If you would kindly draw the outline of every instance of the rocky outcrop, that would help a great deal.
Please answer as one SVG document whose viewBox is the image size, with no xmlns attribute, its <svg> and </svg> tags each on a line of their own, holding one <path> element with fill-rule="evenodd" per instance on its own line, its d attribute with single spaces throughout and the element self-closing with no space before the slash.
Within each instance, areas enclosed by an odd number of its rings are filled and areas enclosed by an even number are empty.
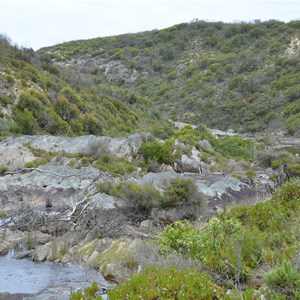
<svg viewBox="0 0 300 300">
<path fill-rule="evenodd" d="M 213 151 L 213 149 L 209 142 L 207 140 L 203 140 L 199 142 L 200 148 L 203 151 L 208 153 L 212 153 Z"/>
<path fill-rule="evenodd" d="M 215 206 L 219 206 L 223 207 L 228 205 L 232 205 L 242 203 L 251 203 L 256 202 L 259 197 L 261 196 L 254 187 L 247 184 L 234 177 L 220 173 L 195 174 L 191 173 L 181 174 L 165 172 L 166 173 L 148 173 L 140 180 L 135 180 L 136 183 L 141 184 L 151 184 L 159 190 L 163 191 L 174 178 L 191 178 L 195 183 L 199 192 L 205 196 L 207 200 L 209 209 L 214 210 Z M 170 214 L 176 216 L 170 210 L 167 217 L 170 218 Z M 178 217 L 178 212 L 175 213 Z"/>
<path fill-rule="evenodd" d="M 268 183 L 269 175 L 259 174 L 256 181 L 242 181 L 229 175 L 210 171 L 210 165 L 201 161 L 202 151 L 208 153 L 212 149 L 207 141 L 201 141 L 199 149 L 194 147 L 183 154 L 177 162 L 177 166 L 161 165 L 159 173 L 148 173 L 142 177 L 141 170 L 122 178 L 140 184 L 148 184 L 163 192 L 174 178 L 191 178 L 205 203 L 186 205 L 179 203 L 180 207 L 162 209 L 154 208 L 143 218 L 133 225 L 122 209 L 127 204 L 124 200 L 99 192 L 99 184 L 105 181 L 115 182 L 119 180 L 91 165 L 84 165 L 76 155 L 71 158 L 67 154 L 79 154 L 99 158 L 107 154 L 116 158 L 124 157 L 129 161 L 137 157 L 141 158 L 140 150 L 142 143 L 150 138 L 150 135 L 135 134 L 122 138 L 113 138 L 97 136 L 67 137 L 39 136 L 5 137 L 0 143 L 0 165 L 8 169 L 0 175 L 0 206 L 10 217 L 1 220 L 0 232 L 3 236 L 0 245 L 0 255 L 6 253 L 11 249 L 16 249 L 16 257 L 29 257 L 36 261 L 48 260 L 65 263 L 82 261 L 86 264 L 100 269 L 106 277 L 114 281 L 118 281 L 129 272 L 126 266 L 130 266 L 135 271 L 145 263 L 145 255 L 140 255 L 145 249 L 142 240 L 151 236 L 153 230 L 159 230 L 167 223 L 191 216 L 196 218 L 201 215 L 212 215 L 216 209 L 239 203 L 253 203 L 261 194 L 264 184 Z M 34 148 L 55 152 L 54 156 L 47 164 L 34 168 L 26 168 L 25 164 L 36 159 Z M 157 249 L 150 249 L 149 260 L 155 259 Z"/>
<path fill-rule="evenodd" d="M 32 136 L 10 137 L 4 138 L 0 143 L 0 165 L 8 168 L 9 171 L 14 171 L 24 167 L 25 164 L 32 161 L 36 158 L 31 149 L 35 148 L 44 150 L 48 152 L 53 151 L 58 153 L 64 153 L 71 154 L 82 153 L 88 155 L 95 154 L 103 152 L 107 153 L 115 157 L 124 157 L 130 160 L 137 154 L 143 141 L 147 139 L 147 135 L 134 134 L 127 137 L 117 138 L 113 138 L 101 136 L 87 136 L 73 137 L 51 136 L 42 135 L 40 136 Z"/>
<path fill-rule="evenodd" d="M 79 201 L 77 199 L 83 197 L 83 193 L 88 191 L 94 184 L 113 178 L 108 174 L 100 171 L 91 167 L 85 167 L 78 169 L 66 166 L 48 165 L 50 164 L 31 169 L 26 169 L 20 172 L 7 174 L 1 178 L 0 187 L 0 202 L 2 206 L 18 205 L 18 203 L 26 201 L 34 206 L 43 209 L 50 208 L 54 211 L 61 211 L 67 208 L 73 208 L 74 204 Z"/>
</svg>

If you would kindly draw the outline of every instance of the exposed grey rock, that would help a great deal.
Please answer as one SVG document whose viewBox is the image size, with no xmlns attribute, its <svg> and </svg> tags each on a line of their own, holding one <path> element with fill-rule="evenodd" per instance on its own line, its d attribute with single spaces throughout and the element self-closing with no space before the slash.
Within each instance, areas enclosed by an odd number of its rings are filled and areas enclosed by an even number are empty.
<svg viewBox="0 0 300 300">
<path fill-rule="evenodd" d="M 167 187 L 170 181 L 174 178 L 191 178 L 197 186 L 199 192 L 203 194 L 208 201 L 209 207 L 211 210 L 216 205 L 225 206 L 245 202 L 251 202 L 256 201 L 256 199 L 259 195 L 255 189 L 235 178 L 230 176 L 226 176 L 222 173 L 196 174 L 188 173 L 184 174 L 170 173 L 148 173 L 140 180 L 134 181 L 139 184 L 150 184 L 162 191 Z M 167 216 L 163 210 L 162 213 L 163 217 L 175 216 L 174 212 L 169 211 Z"/>
<path fill-rule="evenodd" d="M 105 77 L 107 78 L 109 82 L 134 82 L 137 78 L 137 71 L 135 70 L 130 70 L 124 65 L 119 61 L 111 61 L 105 65 Z"/>
<path fill-rule="evenodd" d="M 0 255 L 4 255 L 8 253 L 10 249 L 10 244 L 8 242 L 4 241 L 0 241 Z"/>
<path fill-rule="evenodd" d="M 248 187 L 247 185 L 243 183 L 239 180 L 235 178 L 230 176 L 226 176 L 225 178 L 211 185 L 210 188 L 214 191 L 217 196 L 221 196 L 225 193 L 227 189 L 230 189 L 234 191 L 242 191 L 240 190 L 244 187 Z"/>
<path fill-rule="evenodd" d="M 33 257 L 32 256 L 33 261 L 41 262 L 46 260 L 49 255 L 49 253 L 51 249 L 52 243 L 48 243 L 40 247 L 34 252 Z"/>
<path fill-rule="evenodd" d="M 0 165 L 4 166 L 10 171 L 19 170 L 17 169 L 23 168 L 26 163 L 33 161 L 35 157 L 31 151 L 25 147 L 18 143 L 14 143 L 12 144 L 8 142 L 0 142 Z"/>
<path fill-rule="evenodd" d="M 195 125 L 190 124 L 182 122 L 174 122 L 174 124 L 175 128 L 180 129 L 182 129 L 186 127 L 186 126 L 190 126 L 194 129 L 198 127 Z"/>
<path fill-rule="evenodd" d="M 145 228 L 149 231 L 152 231 L 154 228 L 154 224 L 153 220 L 145 220 L 141 222 L 140 225 L 141 226 Z"/>
<path fill-rule="evenodd" d="M 199 142 L 201 150 L 205 152 L 211 153 L 212 151 L 213 153 L 213 149 L 209 142 L 207 140 L 203 140 Z"/>
<path fill-rule="evenodd" d="M 133 134 L 126 138 L 119 138 L 109 139 L 105 144 L 111 155 L 112 155 L 119 158 L 121 157 L 125 157 L 130 160 L 132 159 L 132 155 L 138 153 L 143 142 L 143 137 L 139 134 Z"/>
<path fill-rule="evenodd" d="M 170 165 L 162 164 L 159 168 L 159 172 L 175 172 L 175 171 Z"/>
<path fill-rule="evenodd" d="M 171 180 L 175 178 L 183 178 L 182 175 L 175 173 L 163 172 L 165 173 L 149 173 L 144 176 L 141 180 L 136 180 L 134 181 L 138 184 L 148 184 L 152 185 L 159 190 L 164 190 Z"/>
<path fill-rule="evenodd" d="M 181 162 L 182 160 L 182 172 L 195 173 L 202 173 L 202 168 L 201 163 L 199 159 L 200 158 L 190 157 L 186 156 L 188 155 L 182 155 Z"/>
<path fill-rule="evenodd" d="M 101 136 L 94 136 L 90 135 L 88 136 L 72 137 L 50 136 L 47 135 L 35 136 L 7 137 L 0 142 L 0 165 L 8 167 L 9 171 L 14 171 L 24 167 L 27 162 L 34 161 L 35 157 L 28 147 L 28 145 L 34 148 L 38 148 L 47 151 L 52 151 L 68 153 L 72 154 L 79 153 L 89 154 L 91 151 L 91 147 L 99 146 L 106 147 L 106 150 L 112 155 L 116 157 L 125 157 L 130 160 L 139 150 L 144 138 L 142 134 L 134 134 L 127 137 L 117 138 L 113 138 Z"/>
<path fill-rule="evenodd" d="M 116 208 L 117 205 L 120 206 L 120 200 L 118 200 L 115 198 L 109 195 L 102 193 L 98 193 L 92 197 L 90 202 L 94 209 L 96 208 L 97 209 L 107 210 Z"/>
<path fill-rule="evenodd" d="M 235 132 L 231 129 L 226 130 L 228 131 L 224 131 L 217 129 L 210 129 L 208 128 L 209 131 L 217 136 L 235 136 L 238 134 L 234 133 Z"/>
<path fill-rule="evenodd" d="M 77 197 L 82 197 L 82 192 L 85 191 L 95 183 L 109 179 L 113 179 L 110 175 L 92 167 L 84 167 L 80 169 L 77 169 L 67 166 L 44 165 L 39 167 L 36 169 L 28 170 L 28 173 L 19 173 L 3 176 L 0 182 L 0 202 L 4 205 L 8 205 L 13 202 L 18 203 L 21 201 L 27 201 L 35 206 L 46 208 L 47 203 L 51 205 L 52 208 L 67 207 L 73 207 L 75 203 L 79 201 Z"/>
</svg>

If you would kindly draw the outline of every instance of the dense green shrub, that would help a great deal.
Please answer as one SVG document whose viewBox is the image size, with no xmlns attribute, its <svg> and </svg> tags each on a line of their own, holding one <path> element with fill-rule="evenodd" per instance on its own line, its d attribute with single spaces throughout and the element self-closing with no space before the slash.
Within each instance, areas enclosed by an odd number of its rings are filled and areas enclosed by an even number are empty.
<svg viewBox="0 0 300 300">
<path fill-rule="evenodd" d="M 292 265 L 291 261 L 285 259 L 281 264 L 272 269 L 270 272 L 265 275 L 264 279 L 267 287 L 271 289 L 271 292 L 268 292 L 270 299 L 277 297 L 280 295 L 285 296 L 281 299 L 299 299 L 300 293 L 300 272 L 297 268 Z"/>
<path fill-rule="evenodd" d="M 242 227 L 240 221 L 232 218 L 222 221 L 216 218 L 211 218 L 206 227 L 201 230 L 198 228 L 192 226 L 186 221 L 179 221 L 168 226 L 162 234 L 161 246 L 164 251 L 175 251 L 182 254 L 190 256 L 200 261 L 207 268 L 219 272 L 225 272 L 230 278 L 236 274 L 235 269 L 238 263 L 244 263 L 236 261 L 242 258 L 240 258 L 235 255 L 240 252 L 239 247 L 242 247 L 238 241 L 242 241 Z M 241 278 L 246 268 L 246 264 L 240 266 L 241 270 Z"/>
<path fill-rule="evenodd" d="M 79 115 L 79 111 L 78 107 L 74 104 L 70 103 L 68 99 L 65 97 L 61 95 L 60 94 L 57 98 L 55 103 L 54 106 L 55 111 L 59 114 L 62 119 L 69 122 L 70 121 L 74 120 Z"/>
<path fill-rule="evenodd" d="M 242 159 L 249 160 L 253 159 L 253 151 L 256 146 L 255 143 L 250 140 L 248 140 L 238 137 L 227 137 L 223 139 L 213 140 L 212 139 L 211 143 L 214 147 L 216 151 L 217 151 L 221 154 L 226 157 L 230 157 Z"/>
<path fill-rule="evenodd" d="M 203 208 L 204 204 L 204 200 L 203 195 L 200 194 L 194 182 L 190 179 L 185 179 L 175 178 L 171 180 L 171 181 L 169 186 L 165 189 L 160 205 L 164 208 L 170 208 L 184 206 L 191 206 L 195 213 L 195 215 L 199 207 Z"/>
<path fill-rule="evenodd" d="M 116 177 L 122 175 L 130 174 L 134 172 L 136 168 L 136 166 L 133 162 L 129 162 L 125 159 L 112 159 L 111 157 L 107 156 L 104 155 L 102 158 L 93 163 L 93 167 L 97 168 L 105 172 L 107 172 Z"/>
<path fill-rule="evenodd" d="M 173 251 L 198 260 L 207 268 L 216 272 L 225 274 L 234 281 L 238 275 L 239 281 L 246 280 L 251 274 L 251 270 L 255 269 L 259 264 L 266 263 L 277 263 L 281 260 L 283 256 L 289 257 L 293 257 L 297 251 L 297 245 L 300 234 L 297 221 L 299 217 L 300 199 L 300 194 L 299 180 L 293 180 L 288 182 L 273 196 L 272 200 L 252 206 L 238 206 L 231 208 L 223 213 L 217 218 L 211 218 L 206 225 L 201 229 L 192 225 L 186 221 L 180 221 L 168 226 L 162 234 L 161 244 L 162 250 L 169 252 Z"/>
<path fill-rule="evenodd" d="M 141 147 L 141 152 L 143 155 L 146 161 L 155 160 L 159 162 L 160 163 L 164 163 L 168 164 L 171 162 L 173 146 L 173 142 L 172 140 L 168 140 L 163 143 L 164 142 L 144 142 Z"/>
<path fill-rule="evenodd" d="M 228 295 L 225 290 L 213 283 L 207 274 L 191 269 L 185 269 L 181 270 L 176 268 L 167 269 L 167 270 L 155 267 L 151 267 L 142 273 L 134 276 L 123 284 L 118 285 L 114 290 L 109 291 L 108 295 L 110 300 L 133 299 L 138 299 L 151 300 L 155 299 L 170 300 L 193 300 L 234 299 L 238 299 L 233 295 Z"/>
<path fill-rule="evenodd" d="M 207 140 L 210 142 L 214 140 L 215 140 L 215 138 L 207 129 L 203 124 L 201 124 L 196 128 L 191 128 L 193 127 L 188 125 L 181 129 L 177 130 L 174 131 L 174 137 L 178 139 L 181 142 L 193 145 L 198 148 L 199 148 L 199 144 L 200 140 Z"/>
<path fill-rule="evenodd" d="M 126 181 L 127 182 L 122 182 L 115 184 L 110 193 L 114 196 L 120 198 L 125 201 L 125 206 L 123 210 L 126 215 L 135 220 L 147 217 L 150 213 L 151 209 L 157 206 L 161 200 L 161 196 L 160 192 L 150 185 L 139 185 L 132 182 Z"/>
<path fill-rule="evenodd" d="M 102 135 L 103 133 L 103 125 L 96 114 L 85 112 L 87 113 L 84 113 L 81 119 L 82 121 L 84 132 L 89 133 L 87 134 Z"/>
<path fill-rule="evenodd" d="M 19 133 L 31 135 L 36 133 L 37 129 L 37 121 L 34 117 L 32 112 L 25 108 L 24 111 L 18 110 L 20 109 L 15 109 L 14 114 L 14 118 L 16 121 L 16 125 L 17 126 L 13 127 L 13 131 Z"/>
<path fill-rule="evenodd" d="M 282 187 L 275 193 L 273 202 L 274 201 L 278 201 L 288 207 L 292 204 L 293 208 L 298 209 L 300 208 L 300 180 L 298 179 L 293 179 L 282 185 Z"/>
</svg>

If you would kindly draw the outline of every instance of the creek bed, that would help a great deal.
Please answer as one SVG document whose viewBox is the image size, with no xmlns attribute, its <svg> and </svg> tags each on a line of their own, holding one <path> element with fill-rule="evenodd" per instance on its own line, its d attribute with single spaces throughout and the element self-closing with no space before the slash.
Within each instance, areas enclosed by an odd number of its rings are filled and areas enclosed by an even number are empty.
<svg viewBox="0 0 300 300">
<path fill-rule="evenodd" d="M 70 291 L 90 285 L 93 280 L 97 282 L 99 286 L 109 288 L 112 287 L 103 277 L 100 273 L 89 269 L 85 269 L 78 265 L 67 265 L 51 263 L 49 262 L 37 263 L 27 259 L 14 259 L 12 251 L 8 255 L 0 257 L 0 299 L 13 300 L 25 299 L 46 300 L 65 300 L 69 299 Z"/>
</svg>

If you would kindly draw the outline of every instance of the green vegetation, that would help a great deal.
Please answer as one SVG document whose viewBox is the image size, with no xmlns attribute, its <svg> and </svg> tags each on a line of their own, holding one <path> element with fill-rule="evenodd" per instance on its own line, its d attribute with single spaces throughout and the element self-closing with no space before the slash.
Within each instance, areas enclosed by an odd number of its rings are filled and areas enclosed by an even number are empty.
<svg viewBox="0 0 300 300">
<path fill-rule="evenodd" d="M 134 91 L 137 97 L 146 97 L 155 103 L 154 115 L 196 124 L 202 122 L 209 126 L 223 129 L 232 128 L 239 132 L 260 131 L 267 129 L 284 130 L 289 134 L 299 135 L 299 79 L 299 49 L 292 43 L 300 36 L 299 20 L 287 23 L 271 20 L 263 22 L 225 24 L 221 22 L 215 23 L 200 21 L 177 25 L 161 30 L 80 41 L 70 42 L 39 50 L 40 54 L 47 54 L 50 61 L 69 63 L 74 70 L 93 76 L 104 85 L 114 84 L 129 91 Z M 122 66 L 128 75 L 116 71 L 108 75 L 103 62 Z M 93 57 L 86 63 L 76 64 L 76 60 L 88 57 Z"/>
<path fill-rule="evenodd" d="M 161 142 L 146 142 L 142 144 L 141 149 L 141 151 L 147 163 L 151 160 L 154 160 L 160 163 L 165 163 L 170 165 L 171 161 L 173 146 L 174 142 L 172 140 L 168 140 L 163 143 Z"/>
<path fill-rule="evenodd" d="M 197 188 L 194 182 L 190 179 L 183 179 L 175 178 L 171 180 L 169 187 L 166 188 L 160 203 L 163 208 L 170 208 L 175 207 L 179 208 L 181 206 L 192 206 L 194 210 L 194 214 L 197 211 L 196 207 L 200 207 L 203 208 L 204 202 L 204 197 L 199 193 Z"/>
<path fill-rule="evenodd" d="M 170 182 L 165 182 L 166 186 L 164 192 L 161 192 L 151 185 L 145 184 L 141 185 L 126 181 L 114 184 L 111 182 L 104 182 L 99 185 L 98 190 L 126 201 L 126 207 L 121 208 L 127 217 L 133 220 L 138 220 L 145 219 L 149 216 L 151 211 L 154 208 L 167 209 L 175 208 L 184 212 L 185 212 L 185 218 L 190 219 L 194 219 L 205 209 L 204 202 L 204 196 L 200 193 L 198 191 L 194 182 L 190 179 L 183 179 L 175 178 L 170 180 Z"/>
<path fill-rule="evenodd" d="M 163 253 L 175 252 L 188 259 L 195 259 L 195 266 L 201 266 L 201 272 L 197 269 L 175 268 L 166 269 L 155 265 L 132 277 L 108 292 L 110 299 L 135 299 L 140 295 L 144 300 L 157 299 L 254 299 L 263 295 L 267 299 L 299 299 L 300 280 L 299 263 L 295 258 L 299 249 L 300 185 L 300 179 L 293 179 L 282 186 L 273 196 L 271 200 L 252 206 L 237 206 L 226 210 L 215 217 L 210 218 L 204 226 L 199 227 L 185 220 L 168 225 L 161 235 L 160 246 Z M 253 290 L 251 281 L 254 273 L 267 266 L 272 270 L 265 272 L 260 280 L 255 283 L 257 291 Z"/>
<path fill-rule="evenodd" d="M 226 294 L 225 290 L 213 283 L 208 275 L 191 269 L 185 269 L 181 270 L 175 267 L 167 270 L 155 267 L 151 267 L 141 274 L 134 276 L 127 282 L 123 285 L 119 285 L 114 290 L 108 291 L 109 299 L 115 300 L 124 299 L 160 299 L 167 300 L 176 299 L 180 300 L 219 299 L 239 299 Z"/>
<path fill-rule="evenodd" d="M 273 20 L 264 22 L 225 24 L 221 22 L 214 23 L 201 21 L 178 25 L 162 30 L 80 41 L 75 41 L 42 49 L 35 53 L 29 49 L 21 49 L 11 46 L 7 38 L 0 37 L 0 55 L 1 86 L 5 87 L 0 94 L 0 106 L 13 108 L 13 115 L 5 114 L 0 116 L 0 124 L 3 134 L 26 134 L 43 133 L 71 135 L 96 134 L 122 135 L 139 130 L 152 129 L 159 137 L 168 138 L 169 131 L 164 120 L 169 119 L 185 121 L 193 124 L 204 123 L 211 127 L 223 129 L 232 128 L 239 132 L 271 130 L 283 130 L 288 134 L 299 135 L 299 76 L 299 49 L 293 45 L 300 34 L 299 21 L 285 23 Z M 166 130 L 156 129 L 158 121 Z M 246 152 L 237 152 L 238 156 L 244 156 Z M 20 102 L 16 101 L 20 93 Z"/>
<path fill-rule="evenodd" d="M 267 287 L 271 289 L 268 296 L 273 299 L 299 299 L 300 295 L 300 269 L 295 268 L 289 260 L 284 260 L 281 264 L 276 267 L 266 274 L 264 279 Z"/>
<path fill-rule="evenodd" d="M 0 121 L 1 135 L 22 134 L 39 134 L 66 135 L 70 136 L 88 134 L 100 135 L 105 134 L 114 136 L 125 135 L 129 133 L 138 131 L 140 127 L 147 128 L 153 123 L 152 116 L 152 102 L 123 88 L 112 85 L 102 84 L 99 78 L 91 74 L 80 74 L 70 69 L 56 67 L 48 56 L 38 54 L 29 49 L 21 49 L 11 46 L 8 38 L 0 36 L 0 70 L 1 74 L 0 87 L 0 108 L 5 108 L 7 112 L 0 114 Z M 142 110 L 148 110 L 145 114 Z"/>
<path fill-rule="evenodd" d="M 93 282 L 90 287 L 86 287 L 83 292 L 81 291 L 75 292 L 71 291 L 70 300 L 81 300 L 85 299 L 92 300 L 102 300 L 101 294 L 97 296 L 96 294 L 99 290 L 99 288 L 96 282 Z"/>
<path fill-rule="evenodd" d="M 152 208 L 157 206 L 160 200 L 161 196 L 159 191 L 155 189 L 152 185 L 138 185 L 132 182 L 120 182 L 114 186 L 111 192 L 112 195 L 120 198 L 125 200 L 127 205 L 124 209 L 125 214 L 132 218 L 136 219 L 145 218 L 149 215 Z"/>
</svg>

